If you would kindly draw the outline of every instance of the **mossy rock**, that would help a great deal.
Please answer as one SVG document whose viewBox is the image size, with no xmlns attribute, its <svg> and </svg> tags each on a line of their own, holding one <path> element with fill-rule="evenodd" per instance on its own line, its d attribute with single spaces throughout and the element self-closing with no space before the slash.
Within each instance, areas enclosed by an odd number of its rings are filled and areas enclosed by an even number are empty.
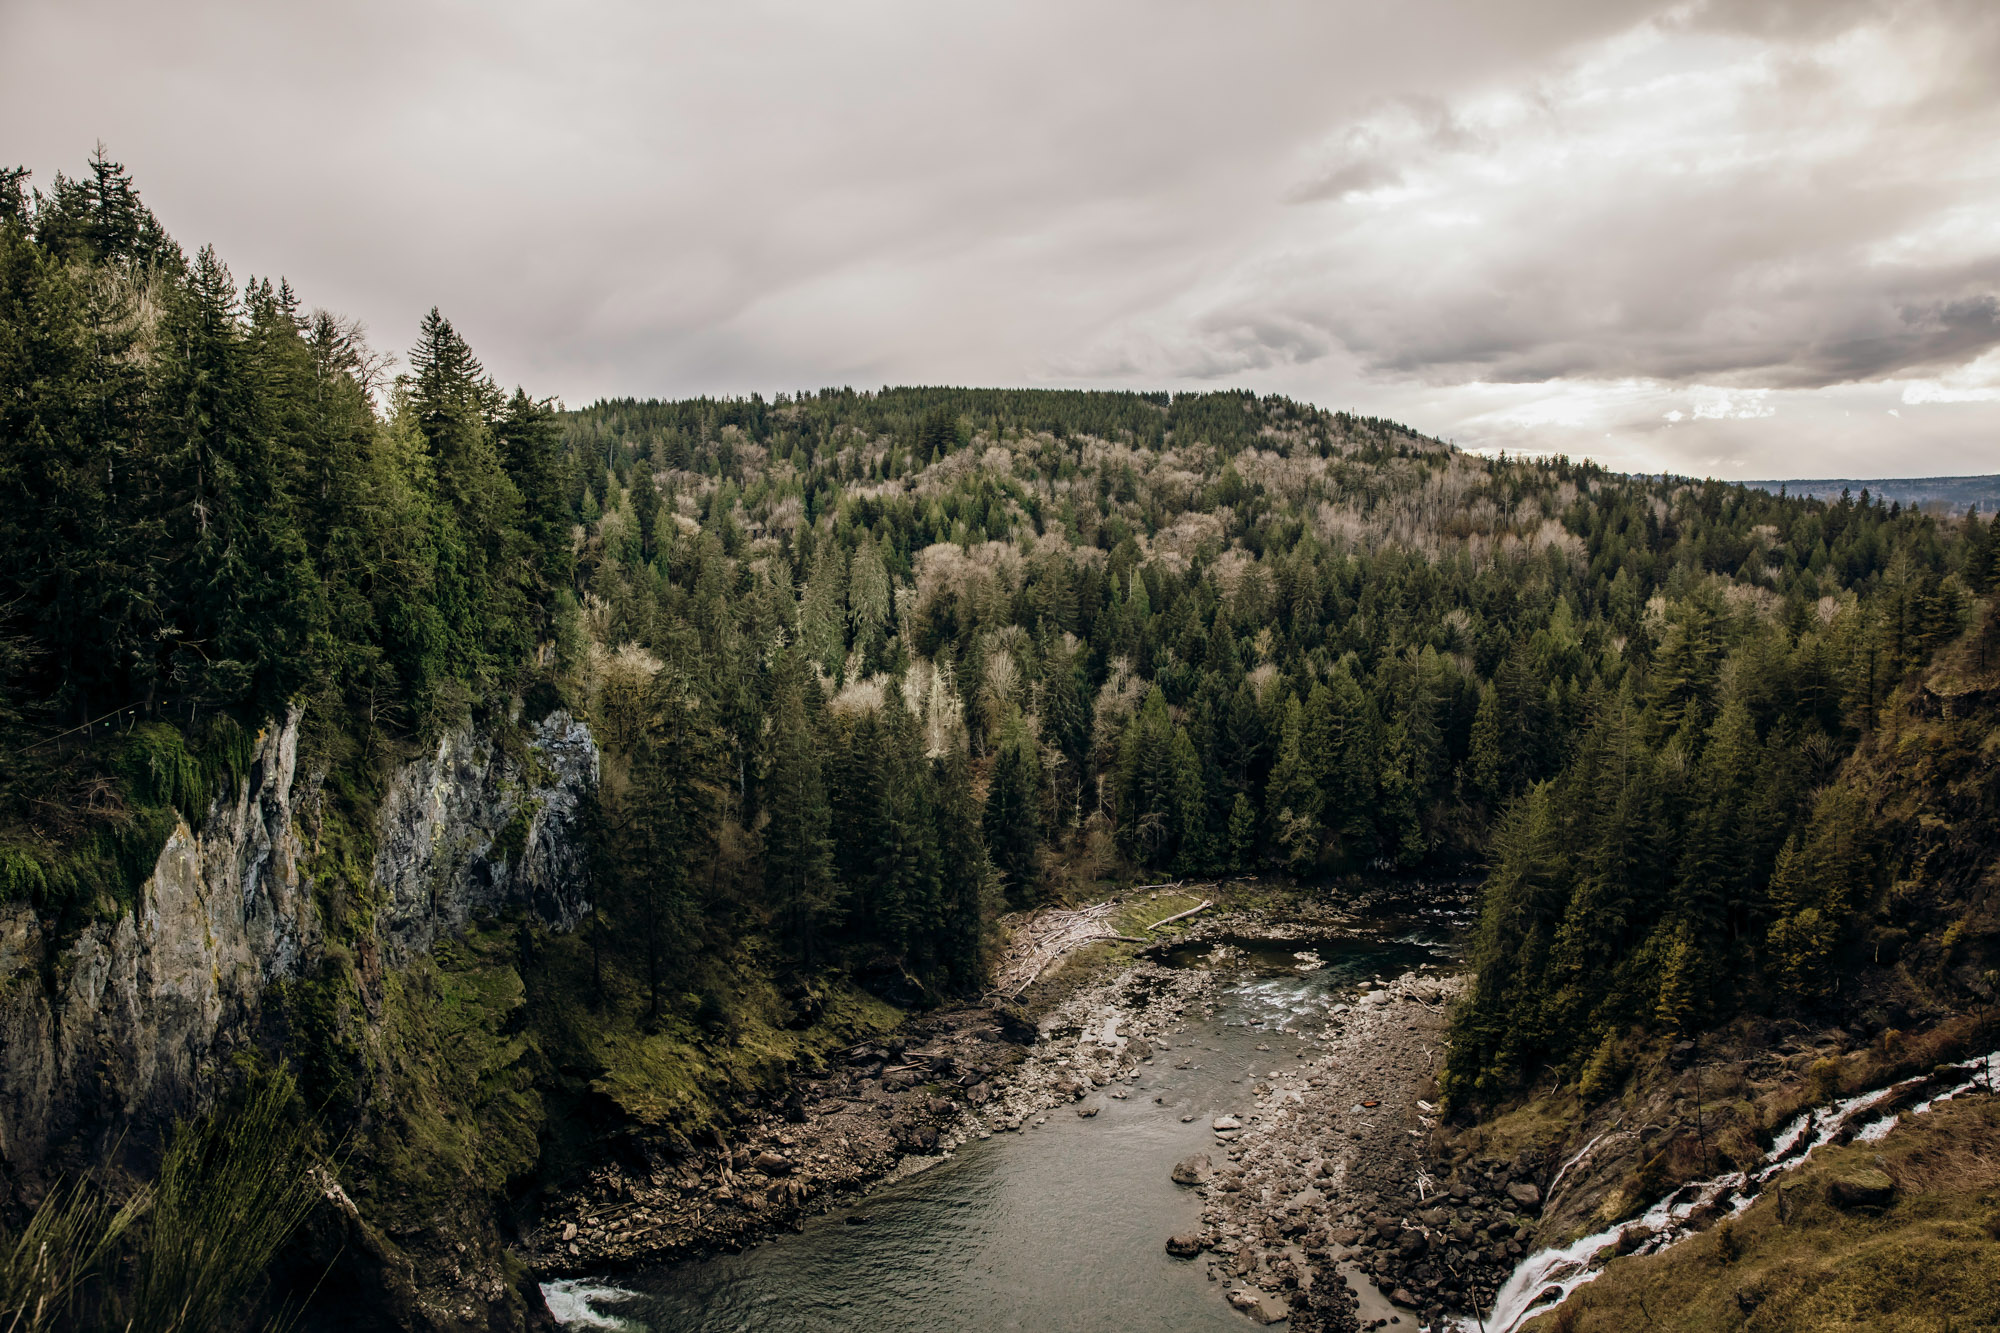
<svg viewBox="0 0 2000 1333">
<path fill-rule="evenodd" d="M 1036 1022 L 1021 1006 L 1014 1004 L 995 1005 L 994 1014 L 999 1030 L 1005 1040 L 1022 1045 L 1031 1045 L 1040 1037 Z"/>
<path fill-rule="evenodd" d="M 1828 1201 L 1837 1207 L 1846 1208 L 1884 1206 L 1893 1199 L 1896 1187 L 1893 1179 L 1884 1171 L 1874 1168 L 1854 1168 L 1835 1172 L 1827 1177 L 1826 1188 Z"/>
</svg>

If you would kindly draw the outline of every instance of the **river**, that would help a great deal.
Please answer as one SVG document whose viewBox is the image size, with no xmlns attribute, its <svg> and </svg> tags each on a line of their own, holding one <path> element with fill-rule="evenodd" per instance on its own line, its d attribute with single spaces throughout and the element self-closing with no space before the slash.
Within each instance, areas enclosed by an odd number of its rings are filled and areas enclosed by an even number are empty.
<svg viewBox="0 0 2000 1333">
<path fill-rule="evenodd" d="M 1167 1235 L 1196 1228 L 1200 1200 L 1168 1180 L 1172 1164 L 1191 1153 L 1218 1150 L 1208 1121 L 1246 1106 L 1248 1083 L 1303 1056 L 1326 1008 L 1360 980 L 1450 961 L 1458 920 L 1449 908 L 1421 913 L 1407 904 L 1373 913 L 1360 930 L 1275 941 L 1231 937 L 1241 954 L 1217 979 L 1212 1013 L 1190 1008 L 1171 1046 L 1148 1062 L 1129 1100 L 1108 1100 L 1091 1120 L 1060 1106 L 1041 1125 L 968 1143 L 949 1160 L 805 1222 L 802 1229 L 740 1253 L 593 1280 L 548 1283 L 550 1305 L 564 1325 L 676 1333 L 789 1333 L 1044 1330 L 1072 1333 L 1107 1329 L 1244 1330 L 1249 1322 L 1226 1305 L 1202 1266 L 1167 1257 L 1162 1246 Z M 1181 966 L 1206 966 L 1212 944 L 1166 951 Z M 1325 966 L 1302 974 L 1295 954 L 1311 950 Z"/>
</svg>

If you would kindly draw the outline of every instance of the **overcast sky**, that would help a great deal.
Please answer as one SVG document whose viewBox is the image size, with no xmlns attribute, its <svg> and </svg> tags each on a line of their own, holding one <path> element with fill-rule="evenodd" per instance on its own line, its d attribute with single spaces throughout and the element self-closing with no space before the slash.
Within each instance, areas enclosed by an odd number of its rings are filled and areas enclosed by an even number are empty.
<svg viewBox="0 0 2000 1333">
<path fill-rule="evenodd" d="M 437 303 L 502 381 L 565 400 L 913 383 L 1257 389 L 1398 419 L 1468 447 L 1588 454 L 1612 466 L 1740 478 L 2000 472 L 2000 4 L 1990 0 L 1753 0 L 1665 5 L 1653 0 L 1239 0 L 1027 3 L 353 0 L 321 5 L 0 0 L 0 159 L 75 173 L 101 138 L 184 246 L 213 242 L 238 276 L 287 274 L 309 302 L 362 318 L 382 346 L 407 346 L 423 311 Z"/>
</svg>

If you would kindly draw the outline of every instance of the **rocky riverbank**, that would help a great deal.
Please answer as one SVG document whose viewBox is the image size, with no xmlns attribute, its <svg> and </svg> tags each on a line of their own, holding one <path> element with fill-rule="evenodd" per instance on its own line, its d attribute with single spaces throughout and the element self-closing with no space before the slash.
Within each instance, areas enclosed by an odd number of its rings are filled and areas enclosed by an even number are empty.
<svg viewBox="0 0 2000 1333">
<path fill-rule="evenodd" d="M 1336 1004 L 1303 1065 L 1271 1070 L 1242 1112 L 1215 1118 L 1215 1150 L 1181 1163 L 1174 1177 L 1204 1194 L 1203 1230 L 1170 1239 L 1169 1251 L 1191 1258 L 1202 1254 L 1232 1304 L 1262 1324 L 1288 1319 L 1295 1330 L 1342 1330 L 1438 1320 L 1470 1292 L 1489 1291 L 1504 1279 L 1520 1217 L 1518 1202 L 1434 1179 L 1425 1167 L 1425 1143 L 1436 1124 L 1428 1096 L 1442 1054 L 1446 1009 L 1458 980 L 1426 971 L 1367 986 L 1350 1002 Z"/>
<path fill-rule="evenodd" d="M 1174 1074 L 1207 1059 L 1198 1028 L 1229 1003 L 1228 983 L 1249 967 L 1238 944 L 1325 936 L 1331 921 L 1306 929 L 1256 908 L 1224 914 L 1179 937 L 1206 946 L 1193 964 L 1181 950 L 1155 949 L 1129 961 L 1059 968 L 1030 994 L 1034 1019 L 1020 1009 L 979 1007 L 928 1016 L 883 1044 L 848 1051 L 845 1065 L 799 1080 L 786 1100 L 743 1121 L 729 1140 L 640 1163 L 609 1163 L 583 1188 L 548 1205 L 523 1250 L 544 1276 L 598 1274 L 746 1245 L 822 1211 L 850 1206 L 849 1223 L 867 1224 L 863 1190 L 935 1164 L 967 1140 L 999 1134 L 1031 1135 L 1057 1117 L 1095 1119 L 1109 1102 L 1143 1096 L 1169 1103 Z M 1202 1192 L 1201 1230 L 1173 1238 L 1173 1253 L 1205 1257 L 1220 1297 L 1261 1323 L 1290 1318 L 1294 1328 L 1344 1330 L 1426 1320 L 1490 1292 L 1504 1277 L 1523 1215 L 1520 1203 L 1471 1184 L 1436 1180 L 1424 1167 L 1434 1077 L 1456 979 L 1428 969 L 1334 993 L 1272 1030 L 1271 1068 L 1245 1077 L 1242 1105 L 1212 1119 L 1213 1151 L 1182 1164 L 1174 1178 Z M 1317 968 L 1317 956 L 1301 948 L 1299 972 Z"/>
<path fill-rule="evenodd" d="M 716 1250 L 741 1248 L 892 1174 L 904 1174 L 928 1165 L 981 1129 L 968 1114 L 991 1100 L 1038 1033 L 1017 1011 L 977 1008 L 936 1013 L 901 1030 L 892 1040 L 849 1050 L 844 1064 L 795 1082 L 782 1102 L 749 1114 L 733 1133 L 688 1146 L 639 1139 L 628 1152 L 599 1166 L 581 1187 L 545 1202 L 540 1223 L 523 1238 L 522 1254 L 544 1276 L 599 1272 Z"/>
<path fill-rule="evenodd" d="M 1029 1133 L 1058 1111 L 1093 1117 L 1107 1098 L 1126 1098 L 1156 1043 L 1210 982 L 1206 973 L 1177 970 L 1143 959 L 1108 976 L 1079 972 L 1045 980 L 1031 999 L 1040 1016 L 1011 1005 L 942 1011 L 908 1023 L 891 1041 L 851 1049 L 844 1065 L 797 1080 L 784 1101 L 748 1116 L 727 1139 L 674 1149 L 648 1143 L 598 1167 L 581 1187 L 544 1203 L 540 1220 L 523 1239 L 522 1255 L 545 1277 L 598 1273 L 749 1245 L 817 1213 L 852 1202 L 865 1188 L 933 1166 L 967 1140 L 1008 1132 Z"/>
</svg>

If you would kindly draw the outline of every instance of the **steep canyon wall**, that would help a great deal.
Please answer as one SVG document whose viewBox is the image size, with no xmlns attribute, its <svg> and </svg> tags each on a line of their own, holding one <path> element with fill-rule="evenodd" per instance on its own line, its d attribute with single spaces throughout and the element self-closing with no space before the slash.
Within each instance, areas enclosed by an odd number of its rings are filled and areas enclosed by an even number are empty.
<svg viewBox="0 0 2000 1333">
<path fill-rule="evenodd" d="M 254 1044 L 275 987 L 314 968 L 329 943 L 310 872 L 307 807 L 318 798 L 319 776 L 298 771 L 299 716 L 296 712 L 259 734 L 246 780 L 214 802 L 198 828 L 176 826 L 129 912 L 93 922 L 68 939 L 26 902 L 0 904 L 0 1160 L 5 1186 L 16 1198 L 34 1194 L 53 1172 L 97 1163 L 122 1140 L 145 1141 L 180 1116 L 204 1107 L 232 1055 Z M 388 968 L 398 968 L 474 918 L 519 903 L 556 928 L 571 927 L 587 908 L 587 865 L 580 839 L 580 811 L 598 776 L 598 749 L 585 725 L 559 711 L 527 730 L 526 744 L 506 747 L 467 727 L 395 771 L 377 816 L 369 925 L 356 946 Z"/>
</svg>

